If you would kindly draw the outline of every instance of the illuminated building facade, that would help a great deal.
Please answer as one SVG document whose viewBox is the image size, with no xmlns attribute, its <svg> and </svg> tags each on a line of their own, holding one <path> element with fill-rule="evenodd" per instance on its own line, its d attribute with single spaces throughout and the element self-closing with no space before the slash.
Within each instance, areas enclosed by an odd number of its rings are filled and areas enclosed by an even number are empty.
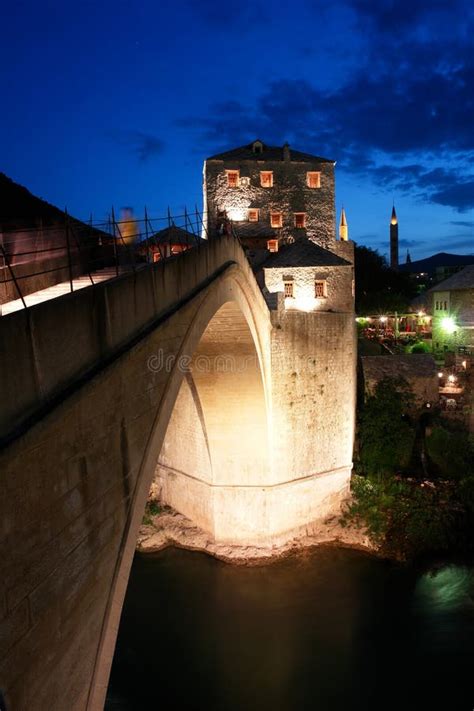
<svg viewBox="0 0 474 711">
<path fill-rule="evenodd" d="M 433 350 L 445 350 L 454 351 L 460 347 L 467 347 L 474 350 L 474 264 L 465 268 L 440 283 L 430 291 L 432 298 L 433 330 Z"/>
<path fill-rule="evenodd" d="M 287 144 L 282 147 L 269 146 L 256 139 L 253 143 L 210 157 L 205 161 L 203 182 L 205 219 L 208 234 L 212 236 L 218 228 L 223 214 L 232 221 L 234 229 L 244 245 L 250 248 L 266 248 L 268 240 L 277 241 L 279 246 L 305 236 L 327 249 L 333 243 L 335 232 L 334 161 L 294 150 Z"/>
</svg>

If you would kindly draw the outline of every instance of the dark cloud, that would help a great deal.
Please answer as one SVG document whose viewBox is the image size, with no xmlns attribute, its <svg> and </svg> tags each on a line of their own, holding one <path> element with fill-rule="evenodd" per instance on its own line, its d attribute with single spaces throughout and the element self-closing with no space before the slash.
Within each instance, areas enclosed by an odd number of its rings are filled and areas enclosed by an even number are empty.
<svg viewBox="0 0 474 711">
<path fill-rule="evenodd" d="M 474 223 L 473 221 L 465 220 L 452 220 L 448 223 L 455 226 L 466 227 L 470 228 L 474 227 Z"/>
<path fill-rule="evenodd" d="M 444 188 L 433 192 L 429 195 L 430 200 L 441 205 L 452 206 L 460 212 L 466 212 L 474 207 L 474 176 L 471 180 L 467 180 L 463 182 L 459 182 L 445 186 Z"/>
<path fill-rule="evenodd" d="M 127 147 L 137 156 L 140 161 L 144 162 L 160 154 L 164 151 L 165 145 L 164 141 L 152 134 L 139 131 L 127 130 L 112 131 L 112 136 L 115 141 L 121 145 Z"/>
<path fill-rule="evenodd" d="M 269 82 L 253 104 L 231 100 L 211 105 L 208 116 L 191 117 L 179 123 L 186 128 L 199 130 L 202 139 L 213 152 L 251 141 L 257 136 L 268 142 L 281 144 L 286 140 L 304 149 L 336 159 L 340 168 L 352 174 L 364 175 L 380 187 L 414 195 L 422 200 L 448 206 L 462 212 L 474 207 L 474 177 L 467 158 L 474 155 L 474 56 L 471 37 L 474 32 L 474 11 L 468 0 L 413 0 L 402 5 L 398 0 L 346 0 L 346 5 L 354 11 L 354 21 L 367 38 L 367 57 L 351 72 L 349 81 L 325 91 L 303 78 L 277 79 Z"/>
</svg>

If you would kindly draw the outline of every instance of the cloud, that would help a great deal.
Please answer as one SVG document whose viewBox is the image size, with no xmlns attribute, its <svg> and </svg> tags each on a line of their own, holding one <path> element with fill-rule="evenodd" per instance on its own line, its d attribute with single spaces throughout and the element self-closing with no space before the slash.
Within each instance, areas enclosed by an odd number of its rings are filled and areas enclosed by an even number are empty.
<svg viewBox="0 0 474 711">
<path fill-rule="evenodd" d="M 474 221 L 464 220 L 452 220 L 448 223 L 455 226 L 466 227 L 470 228 L 474 227 Z"/>
<path fill-rule="evenodd" d="M 269 81 L 252 103 L 235 99 L 217 103 L 209 107 L 208 115 L 198 115 L 179 121 L 182 127 L 199 133 L 199 145 L 206 144 L 215 152 L 249 142 L 258 136 L 270 144 L 281 144 L 286 140 L 302 149 L 336 159 L 340 169 L 354 175 L 365 176 L 379 187 L 417 196 L 420 200 L 451 207 L 462 213 L 474 207 L 474 177 L 471 166 L 474 153 L 474 58 L 471 44 L 474 31 L 474 11 L 468 0 L 416 0 L 401 6 L 398 0 L 346 0 L 346 6 L 353 11 L 354 23 L 367 39 L 367 51 L 358 66 L 352 68 L 347 80 L 326 90 L 302 77 L 278 78 Z"/>
<path fill-rule="evenodd" d="M 154 157 L 160 154 L 164 151 L 165 145 L 164 141 L 154 135 L 145 132 L 130 130 L 120 130 L 112 132 L 112 136 L 115 141 L 121 145 L 129 148 L 138 158 L 141 162 L 145 162 Z"/>
</svg>

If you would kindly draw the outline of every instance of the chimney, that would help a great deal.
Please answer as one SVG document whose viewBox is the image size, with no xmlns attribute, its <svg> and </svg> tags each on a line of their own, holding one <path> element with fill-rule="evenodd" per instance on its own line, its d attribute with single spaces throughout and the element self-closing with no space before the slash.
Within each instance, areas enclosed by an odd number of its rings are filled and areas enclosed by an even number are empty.
<svg viewBox="0 0 474 711">
<path fill-rule="evenodd" d="M 283 147 L 283 159 L 285 162 L 289 162 L 290 160 L 290 147 L 288 143 L 286 142 Z"/>
</svg>

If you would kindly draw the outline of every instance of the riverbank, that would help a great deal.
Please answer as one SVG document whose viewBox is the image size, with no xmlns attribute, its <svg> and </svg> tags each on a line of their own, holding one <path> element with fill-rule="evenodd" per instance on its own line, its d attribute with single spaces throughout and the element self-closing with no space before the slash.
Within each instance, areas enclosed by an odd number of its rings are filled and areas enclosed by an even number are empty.
<svg viewBox="0 0 474 711">
<path fill-rule="evenodd" d="M 276 541 L 270 546 L 253 546 L 231 545 L 214 541 L 211 536 L 181 514 L 167 507 L 158 514 L 148 518 L 149 522 L 141 525 L 137 542 L 137 551 L 144 554 L 155 553 L 169 547 L 176 547 L 204 553 L 220 560 L 238 565 L 262 565 L 276 561 L 295 553 L 324 545 L 331 545 L 359 550 L 376 554 L 377 549 L 363 530 L 354 526 L 341 526 L 338 515 L 306 528 L 289 540 Z"/>
</svg>

